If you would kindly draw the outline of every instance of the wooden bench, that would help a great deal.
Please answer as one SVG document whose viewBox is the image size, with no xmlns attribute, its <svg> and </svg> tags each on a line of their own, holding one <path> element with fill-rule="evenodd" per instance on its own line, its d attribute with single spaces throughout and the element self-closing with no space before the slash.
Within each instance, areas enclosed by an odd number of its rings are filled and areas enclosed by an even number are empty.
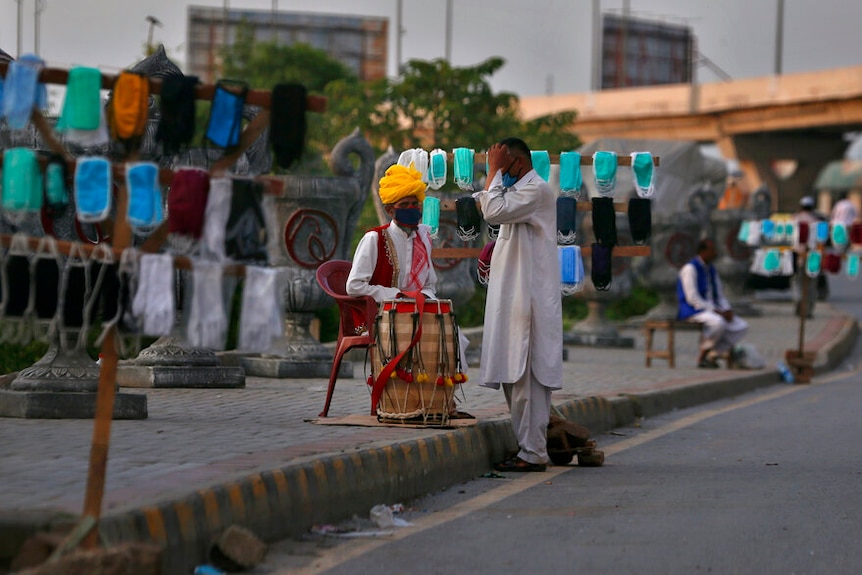
<svg viewBox="0 0 862 575">
<path fill-rule="evenodd" d="M 652 359 L 662 359 L 668 361 L 669 368 L 675 368 L 675 332 L 677 329 L 692 330 L 701 330 L 701 325 L 694 323 L 671 319 L 665 320 L 648 320 L 644 323 L 645 341 L 645 363 L 646 367 L 651 367 Z M 667 334 L 667 344 L 665 349 L 653 349 L 654 335 L 657 330 L 664 330 Z"/>
</svg>

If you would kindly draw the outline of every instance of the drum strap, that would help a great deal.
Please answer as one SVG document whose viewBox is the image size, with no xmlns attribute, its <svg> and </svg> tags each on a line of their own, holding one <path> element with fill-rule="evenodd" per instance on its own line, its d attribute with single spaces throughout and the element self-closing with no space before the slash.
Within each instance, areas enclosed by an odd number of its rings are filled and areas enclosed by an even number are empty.
<svg viewBox="0 0 862 575">
<path fill-rule="evenodd" d="M 399 363 L 417 344 L 420 341 L 422 333 L 422 323 L 419 321 L 410 344 L 396 356 L 391 359 L 381 370 L 373 384 L 371 395 L 372 405 L 375 409 L 378 404 L 384 388 L 387 381 Z M 419 290 L 403 292 L 406 296 L 415 300 L 417 312 L 421 314 L 424 310 L 425 297 Z"/>
</svg>

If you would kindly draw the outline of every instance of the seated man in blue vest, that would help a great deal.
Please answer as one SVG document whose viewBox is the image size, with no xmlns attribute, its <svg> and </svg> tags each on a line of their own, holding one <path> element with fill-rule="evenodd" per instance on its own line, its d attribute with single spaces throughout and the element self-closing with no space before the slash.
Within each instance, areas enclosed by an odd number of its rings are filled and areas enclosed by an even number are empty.
<svg viewBox="0 0 862 575">
<path fill-rule="evenodd" d="M 718 368 L 717 358 L 722 357 L 732 357 L 734 346 L 740 342 L 748 331 L 748 323 L 734 314 L 728 301 L 724 296 L 721 281 L 713 264 L 717 254 L 714 240 L 708 238 L 700 241 L 697 247 L 697 256 L 680 269 L 677 285 L 677 292 L 679 304 L 678 319 L 702 324 L 702 337 L 697 367 L 706 368 Z"/>
<path fill-rule="evenodd" d="M 427 185 L 421 179 L 421 174 L 414 169 L 396 164 L 389 168 L 379 182 L 379 195 L 385 211 L 393 219 L 388 223 L 370 230 L 360 240 L 354 255 L 353 264 L 346 283 L 346 292 L 352 296 L 371 296 L 378 302 L 404 297 L 402 292 L 421 291 L 428 299 L 436 299 L 435 293 L 437 278 L 430 256 L 432 247 L 429 226 L 420 223 L 422 214 L 421 209 Z"/>
</svg>

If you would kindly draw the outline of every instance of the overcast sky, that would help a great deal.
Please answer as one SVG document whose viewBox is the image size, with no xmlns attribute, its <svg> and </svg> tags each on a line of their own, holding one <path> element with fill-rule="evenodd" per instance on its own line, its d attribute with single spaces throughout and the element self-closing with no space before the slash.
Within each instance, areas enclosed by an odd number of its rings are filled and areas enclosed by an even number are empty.
<svg viewBox="0 0 862 575">
<path fill-rule="evenodd" d="M 495 90 L 513 91 L 521 96 L 588 91 L 590 87 L 592 0 L 453 0 L 452 59 L 455 66 L 472 65 L 491 56 L 503 56 L 508 64 L 491 79 Z M 147 14 L 160 19 L 164 26 L 154 29 L 154 41 L 164 43 L 170 55 L 180 66 L 184 66 L 187 5 L 225 6 L 225 0 L 23 0 L 22 52 L 35 50 L 35 11 L 37 4 L 44 7 L 41 18 L 40 53 L 50 66 L 88 65 L 114 72 L 141 59 L 148 32 Z M 733 78 L 770 75 L 775 69 L 776 0 L 630 0 L 631 15 L 692 26 L 701 52 Z M 862 3 L 857 0 L 786 0 L 783 60 L 782 66 L 785 73 L 859 65 L 862 61 L 859 37 L 862 26 Z M 403 22 L 402 58 L 432 59 L 445 56 L 445 17 L 447 0 L 402 0 Z M 390 76 L 395 70 L 395 23 L 397 0 L 228 0 L 229 7 L 272 10 L 274 5 L 284 10 L 390 17 Z M 0 0 L 0 48 L 13 55 L 17 54 L 18 3 L 14 0 Z M 601 0 L 601 11 L 621 13 L 623 0 Z M 707 68 L 699 67 L 696 72 L 699 82 L 719 81 L 719 77 Z"/>
</svg>

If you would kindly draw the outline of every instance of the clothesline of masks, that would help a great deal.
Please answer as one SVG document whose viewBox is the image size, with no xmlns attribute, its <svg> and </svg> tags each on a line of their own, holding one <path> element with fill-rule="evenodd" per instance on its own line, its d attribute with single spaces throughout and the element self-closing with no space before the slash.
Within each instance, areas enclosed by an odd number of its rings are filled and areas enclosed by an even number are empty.
<svg viewBox="0 0 862 575">
<path fill-rule="evenodd" d="M 262 183 L 249 178 L 235 177 L 211 178 L 206 170 L 191 167 L 174 170 L 167 202 L 168 230 L 175 245 L 182 246 L 182 253 L 196 252 L 206 259 L 263 262 L 267 261 L 267 224 L 265 219 L 273 213 Z M 91 156 L 79 158 L 76 163 L 72 181 L 73 191 L 71 198 L 66 188 L 68 166 L 61 155 L 50 156 L 43 178 L 37 154 L 29 148 L 14 148 L 4 151 L 2 186 L 0 190 L 0 206 L 12 219 L 39 212 L 43 205 L 56 212 L 65 210 L 69 202 L 73 203 L 77 219 L 83 223 L 98 223 L 107 219 L 115 209 L 112 191 L 112 164 L 107 158 Z M 165 219 L 158 166 L 151 162 L 132 162 L 125 165 L 125 181 L 128 195 L 126 219 L 131 229 L 138 235 L 146 235 Z M 246 223 L 240 238 L 233 234 L 227 239 L 226 230 L 239 221 Z"/>
<path fill-rule="evenodd" d="M 412 165 L 422 175 L 422 179 L 432 190 L 439 190 L 447 181 L 448 152 L 438 148 L 428 152 L 421 148 L 412 148 L 401 153 L 397 163 L 406 167 Z M 594 181 L 598 194 L 602 197 L 612 197 L 616 186 L 616 179 L 618 168 L 618 153 L 611 151 L 597 151 L 592 154 L 592 169 Z M 559 180 L 561 195 L 578 198 L 583 188 L 583 176 L 581 168 L 581 153 L 574 151 L 564 151 L 559 154 Z M 638 198 L 652 198 L 655 193 L 654 179 L 656 170 L 651 152 L 638 151 L 630 154 L 633 180 Z M 453 166 L 453 181 L 461 190 L 473 192 L 474 161 L 475 150 L 459 147 L 452 150 Z M 551 161 L 549 151 L 531 151 L 532 164 L 538 175 L 546 181 L 550 181 Z"/>
<path fill-rule="evenodd" d="M 822 221 L 810 222 L 796 222 L 790 214 L 776 214 L 767 219 L 757 220 L 748 220 L 741 222 L 738 234 L 739 241 L 750 246 L 785 244 L 797 249 L 805 246 L 812 248 L 828 243 L 837 248 L 843 248 L 850 244 L 862 244 L 862 223 L 855 223 L 849 226 L 843 223 Z"/>
<path fill-rule="evenodd" d="M 90 328 L 100 316 L 103 328 L 96 342 L 99 346 L 111 327 L 116 327 L 121 353 L 130 357 L 139 351 L 141 336 L 161 337 L 174 333 L 177 316 L 174 259 L 171 254 L 144 254 L 133 248 L 125 249 L 117 262 L 111 247 L 98 244 L 90 254 L 79 244 L 73 242 L 68 255 L 61 255 L 55 240 L 49 236 L 40 238 L 36 251 L 29 250 L 28 237 L 16 233 L 6 249 L 0 250 L 0 328 L 0 337 L 4 341 L 26 343 L 35 339 L 47 339 L 58 331 L 66 334 L 77 331 L 78 337 L 73 345 L 61 336 L 61 346 L 79 349 L 86 345 Z M 218 350 L 224 349 L 226 343 L 231 299 L 236 280 L 226 275 L 224 263 L 192 258 L 192 268 L 185 286 L 186 302 L 180 330 L 190 345 Z M 265 352 L 283 332 L 280 308 L 278 269 L 246 265 L 243 281 L 237 349 L 251 353 Z"/>
<path fill-rule="evenodd" d="M 843 273 L 851 279 L 856 279 L 859 274 L 860 252 L 839 253 L 835 251 L 815 249 L 804 253 L 804 271 L 810 277 L 814 278 L 825 272 L 832 274 Z M 749 271 L 754 274 L 765 276 L 792 276 L 795 272 L 795 258 L 798 253 L 787 247 L 763 247 L 755 249 Z"/>
<path fill-rule="evenodd" d="M 150 83 L 146 76 L 130 71 L 124 71 L 116 75 L 107 112 L 101 98 L 102 74 L 98 68 L 79 66 L 69 70 L 65 97 L 56 129 L 70 141 L 85 147 L 103 145 L 113 139 L 121 142 L 129 152 L 139 147 L 148 118 Z M 274 85 L 271 94 L 269 141 L 278 165 L 288 169 L 302 154 L 306 131 L 307 89 L 299 83 Z M 10 129 L 19 130 L 28 126 L 33 109 L 47 109 L 47 90 L 38 78 L 46 64 L 38 56 L 27 54 L 9 63 L 5 79 L 0 79 L 0 94 L 2 115 Z M 195 112 L 197 77 L 180 75 L 164 76 L 159 98 L 161 119 L 156 132 L 156 141 L 161 142 L 165 154 L 173 154 L 190 144 L 195 133 L 196 116 Z M 230 150 L 239 145 L 242 128 L 242 116 L 249 85 L 241 81 L 222 79 L 216 83 L 205 133 L 206 143 Z"/>
<path fill-rule="evenodd" d="M 843 273 L 852 279 L 858 278 L 860 253 L 846 250 L 850 244 L 862 244 L 862 224 L 853 224 L 849 227 L 842 223 L 816 222 L 796 222 L 789 214 L 779 214 L 768 219 L 743 221 L 740 225 L 738 240 L 750 246 L 756 247 L 750 267 L 751 273 L 766 276 L 793 276 L 797 252 L 803 247 L 805 274 L 815 278 L 823 272 L 834 274 Z"/>
</svg>

